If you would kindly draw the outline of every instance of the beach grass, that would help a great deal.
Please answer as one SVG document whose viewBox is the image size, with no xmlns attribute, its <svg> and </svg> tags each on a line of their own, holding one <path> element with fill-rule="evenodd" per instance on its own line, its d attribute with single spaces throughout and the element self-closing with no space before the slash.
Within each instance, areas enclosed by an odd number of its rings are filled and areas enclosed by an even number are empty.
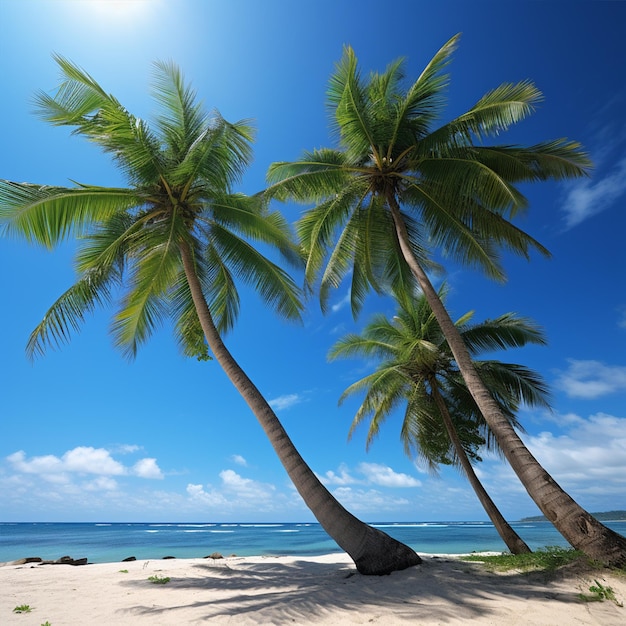
<svg viewBox="0 0 626 626">
<path fill-rule="evenodd" d="M 570 548 L 565 548 L 558 546 L 547 546 L 530 553 L 520 554 L 503 553 L 498 555 L 474 555 L 464 556 L 462 560 L 481 562 L 490 568 L 501 572 L 514 570 L 519 571 L 532 571 L 536 570 L 553 571 L 562 566 L 575 562 L 585 561 L 588 566 L 593 567 L 594 563 L 585 556 L 583 552 Z"/>
<path fill-rule="evenodd" d="M 167 584 L 172 579 L 169 577 L 162 577 L 157 575 L 153 575 L 148 578 L 149 581 L 154 584 Z"/>
</svg>

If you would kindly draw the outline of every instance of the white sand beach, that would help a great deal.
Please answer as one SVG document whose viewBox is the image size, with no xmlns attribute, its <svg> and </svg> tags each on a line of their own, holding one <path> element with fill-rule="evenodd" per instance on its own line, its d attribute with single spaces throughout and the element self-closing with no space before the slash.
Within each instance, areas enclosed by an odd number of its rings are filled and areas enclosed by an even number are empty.
<svg viewBox="0 0 626 626">
<path fill-rule="evenodd" d="M 623 626 L 626 622 L 626 609 L 610 601 L 583 602 L 580 598 L 596 580 L 613 590 L 619 603 L 626 601 L 626 576 L 584 571 L 579 567 L 565 568 L 548 580 L 546 573 L 492 573 L 480 564 L 461 561 L 457 557 L 424 555 L 422 565 L 379 578 L 359 575 L 347 555 L 334 554 L 316 557 L 232 557 L 221 559 L 168 559 L 85 565 L 81 566 L 24 564 L 0 566 L 0 624 L 41 625 L 47 622 L 52 626 L 229 624 L 234 625 L 328 625 L 379 624 L 383 626 L 406 625 L 454 625 L 470 623 L 480 625 L 574 625 Z M 149 582 L 149 577 L 170 578 L 166 585 Z M 18 614 L 12 609 L 27 604 L 32 611 Z"/>
</svg>

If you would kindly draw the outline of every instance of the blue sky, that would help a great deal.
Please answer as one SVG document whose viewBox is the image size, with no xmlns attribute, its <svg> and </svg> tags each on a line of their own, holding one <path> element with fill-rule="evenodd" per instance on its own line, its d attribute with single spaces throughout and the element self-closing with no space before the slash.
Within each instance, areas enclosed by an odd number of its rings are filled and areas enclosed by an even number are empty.
<svg viewBox="0 0 626 626">
<path fill-rule="evenodd" d="M 264 1 L 160 0 L 0 0 L 0 70 L 2 76 L 0 178 L 64 186 L 70 180 L 102 185 L 122 183 L 111 163 L 92 146 L 61 129 L 47 126 L 32 114 L 32 96 L 38 89 L 53 91 L 59 76 L 51 55 L 56 52 L 81 65 L 135 114 L 149 118 L 154 109 L 148 96 L 153 60 L 175 60 L 208 108 L 216 108 L 229 120 L 253 118 L 258 132 L 254 160 L 239 189 L 252 193 L 261 189 L 270 162 L 297 158 L 303 150 L 332 144 L 325 104 L 327 81 L 346 44 L 353 46 L 363 71 L 382 70 L 397 57 L 406 57 L 408 78 L 415 79 L 425 64 L 454 33 L 464 33 L 451 66 L 450 102 L 444 120 L 459 114 L 499 83 L 532 79 L 546 96 L 534 115 L 501 138 L 504 143 L 531 143 L 565 136 L 583 142 L 596 164 L 590 179 L 525 187 L 531 208 L 518 224 L 549 248 L 554 258 L 505 259 L 509 282 L 499 285 L 472 271 L 447 264 L 448 304 L 454 316 L 474 309 L 476 321 L 513 311 L 532 318 L 545 329 L 550 346 L 513 351 L 500 357 L 540 371 L 552 388 L 554 413 L 522 410 L 526 444 L 552 475 L 589 511 L 626 509 L 626 212 L 626 71 L 623 48 L 626 2 L 437 2 L 399 1 L 386 7 L 369 0 Z M 48 307 L 73 281 L 71 241 L 52 253 L 6 238 L 0 242 L 1 294 L 0 521 L 312 521 L 254 418 L 215 363 L 183 359 L 167 327 L 162 328 L 131 364 L 113 349 L 108 330 L 110 311 L 97 312 L 68 345 L 30 364 L 23 352 L 27 338 Z M 308 302 L 303 326 L 285 324 L 263 309 L 253 293 L 244 293 L 241 318 L 226 343 L 273 406 L 304 458 L 344 505 L 365 521 L 486 520 L 486 516 L 462 477 L 450 468 L 435 478 L 404 456 L 399 439 L 399 416 L 392 417 L 367 454 L 362 430 L 346 441 L 356 401 L 337 406 L 340 393 L 372 365 L 357 361 L 326 362 L 327 349 L 344 333 L 358 331 L 375 311 L 394 312 L 389 300 L 372 297 L 356 322 L 346 306 L 346 290 L 337 290 L 331 311 L 323 317 L 315 298 Z M 489 455 L 477 470 L 497 505 L 510 520 L 539 513 L 507 465 Z M 282 206 L 291 222 L 298 218 L 301 207 Z"/>
</svg>

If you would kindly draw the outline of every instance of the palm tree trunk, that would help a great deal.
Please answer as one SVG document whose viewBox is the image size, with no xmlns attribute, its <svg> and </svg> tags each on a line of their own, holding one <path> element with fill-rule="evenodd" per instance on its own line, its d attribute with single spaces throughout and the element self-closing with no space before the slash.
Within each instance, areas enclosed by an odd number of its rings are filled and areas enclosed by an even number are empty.
<svg viewBox="0 0 626 626">
<path fill-rule="evenodd" d="M 530 553 L 531 549 L 515 531 L 502 515 L 476 475 L 454 426 L 446 404 L 440 393 L 436 381 L 431 380 L 431 391 L 442 418 L 445 427 L 458 459 L 470 483 L 482 505 L 500 536 L 512 554 Z"/>
<path fill-rule="evenodd" d="M 605 526 L 573 500 L 556 482 L 529 451 L 502 413 L 477 373 L 467 347 L 427 276 L 412 251 L 406 227 L 395 197 L 389 197 L 389 204 L 398 239 L 404 258 L 420 286 L 445 336 L 469 391 L 494 435 L 507 460 L 532 499 L 546 517 L 572 546 L 607 566 L 621 567 L 626 565 L 626 538 Z"/>
<path fill-rule="evenodd" d="M 260 423 L 290 478 L 306 504 L 327 533 L 354 561 L 359 573 L 369 575 L 383 575 L 418 564 L 422 561 L 415 551 L 381 531 L 366 524 L 347 511 L 323 485 L 302 458 L 287 434 L 279 420 L 263 396 L 226 348 L 214 324 L 202 290 L 188 246 L 182 243 L 181 253 L 186 276 L 200 321 L 210 349 L 230 380 L 245 400 Z"/>
</svg>

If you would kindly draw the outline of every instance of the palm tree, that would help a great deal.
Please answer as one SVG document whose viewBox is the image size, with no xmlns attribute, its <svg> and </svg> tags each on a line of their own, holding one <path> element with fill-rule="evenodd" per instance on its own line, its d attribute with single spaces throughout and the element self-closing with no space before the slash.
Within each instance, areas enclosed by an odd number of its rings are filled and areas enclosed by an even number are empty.
<svg viewBox="0 0 626 626">
<path fill-rule="evenodd" d="M 416 280 L 437 319 L 470 392 L 507 459 L 537 506 L 573 546 L 606 565 L 626 564 L 626 539 L 607 528 L 576 503 L 554 480 L 527 449 L 480 378 L 468 350 L 426 273 L 434 265 L 428 250 L 441 249 L 445 255 L 467 265 L 480 268 L 493 278 L 504 280 L 499 254 L 502 249 L 527 257 L 533 249 L 547 256 L 549 251 L 510 222 L 528 203 L 515 184 L 552 179 L 557 180 L 586 175 L 590 162 L 577 143 L 562 139 L 529 146 L 487 145 L 483 142 L 529 115 L 542 96 L 532 83 L 504 84 L 484 95 L 470 110 L 438 128 L 433 127 L 445 104 L 443 91 L 448 82 L 444 71 L 459 40 L 456 35 L 439 50 L 415 82 L 403 89 L 403 60 L 393 62 L 384 73 L 371 73 L 368 80 L 362 79 L 354 52 L 348 46 L 329 83 L 328 104 L 334 114 L 333 126 L 340 143 L 337 149 L 327 148 L 305 153 L 299 161 L 274 163 L 269 168 L 267 194 L 282 200 L 293 200 L 316 204 L 298 221 L 297 230 L 307 256 L 306 280 L 312 286 L 320 274 L 320 297 L 324 308 L 330 288 L 337 287 L 350 271 L 352 311 L 357 314 L 370 288 L 380 291 L 411 291 Z"/>
<path fill-rule="evenodd" d="M 66 188 L 5 181 L 0 183 L 0 216 L 6 233 L 51 247 L 71 234 L 80 238 L 77 259 L 78 280 L 51 307 L 30 337 L 27 349 L 30 356 L 43 354 L 47 347 L 63 342 L 80 326 L 86 313 L 122 294 L 111 328 L 116 345 L 131 359 L 165 317 L 173 319 L 176 336 L 184 354 L 206 359 L 213 355 L 260 422 L 294 485 L 325 530 L 354 560 L 360 573 L 381 574 L 420 563 L 415 551 L 355 518 L 336 501 L 300 456 L 271 407 L 222 342 L 222 335 L 234 325 L 239 306 L 236 278 L 247 283 L 284 318 L 299 318 L 301 311 L 300 291 L 287 273 L 253 246 L 257 242 L 294 261 L 299 257 L 286 222 L 278 212 L 269 212 L 260 200 L 231 191 L 250 161 L 253 130 L 248 122 L 229 123 L 217 113 L 207 116 L 177 67 L 168 63 L 155 63 L 154 94 L 161 110 L 153 128 L 130 113 L 82 69 L 62 57 L 56 57 L 64 79 L 54 97 L 40 92 L 36 98 L 39 114 L 53 125 L 69 126 L 112 156 L 128 181 L 128 187 L 112 188 L 81 184 Z"/>
<path fill-rule="evenodd" d="M 462 469 L 492 522 L 510 551 L 515 554 L 531 552 L 529 548 L 503 517 L 474 472 L 470 459 L 480 461 L 478 449 L 482 446 L 499 449 L 467 389 L 441 330 L 424 296 L 413 297 L 403 293 L 397 295 L 398 310 L 391 321 L 381 314 L 375 316 L 359 335 L 351 334 L 344 337 L 331 348 L 330 358 L 361 357 L 378 361 L 375 371 L 349 386 L 341 397 L 340 402 L 353 394 L 365 392 L 364 399 L 353 420 L 350 437 L 360 424 L 369 421 L 366 443 L 369 448 L 384 421 L 397 409 L 406 404 L 400 437 L 410 458 L 421 457 L 434 472 L 440 464 L 453 464 Z M 473 361 L 488 388 L 513 426 L 522 429 L 515 416 L 520 402 L 548 407 L 547 388 L 538 375 L 523 366 L 491 361 Z M 509 314 L 475 325 L 469 325 L 472 315 L 471 311 L 454 323 L 474 357 L 485 350 L 523 346 L 529 343 L 546 343 L 541 331 L 528 320 Z M 443 302 L 445 292 L 442 287 L 438 294 Z"/>
</svg>

